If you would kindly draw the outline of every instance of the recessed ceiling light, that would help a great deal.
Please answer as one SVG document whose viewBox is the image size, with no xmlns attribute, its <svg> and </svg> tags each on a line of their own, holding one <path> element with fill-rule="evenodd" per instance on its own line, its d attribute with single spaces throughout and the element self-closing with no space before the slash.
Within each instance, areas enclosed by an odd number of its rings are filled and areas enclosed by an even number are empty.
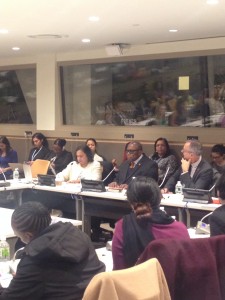
<svg viewBox="0 0 225 300">
<path fill-rule="evenodd" d="M 86 43 L 90 43 L 90 39 L 86 38 L 85 38 L 81 40 L 83 41 L 81 42 Z"/>
<path fill-rule="evenodd" d="M 37 34 L 35 35 L 28 35 L 29 38 L 38 39 L 52 39 L 67 38 L 68 36 L 69 35 L 54 34 Z"/>
<path fill-rule="evenodd" d="M 206 3 L 210 5 L 215 5 L 219 3 L 219 1 L 217 0 L 207 0 L 207 2 Z"/>
<path fill-rule="evenodd" d="M 12 47 L 12 50 L 15 51 L 19 51 L 21 49 L 18 47 Z"/>
<path fill-rule="evenodd" d="M 89 19 L 89 21 L 94 22 L 98 22 L 99 21 L 99 17 L 97 16 L 90 16 Z"/>
<path fill-rule="evenodd" d="M 177 32 L 179 30 L 175 29 L 170 29 L 169 32 Z"/>
<path fill-rule="evenodd" d="M 1 29 L 0 30 L 0 34 L 8 34 L 8 30 L 3 28 Z"/>
</svg>

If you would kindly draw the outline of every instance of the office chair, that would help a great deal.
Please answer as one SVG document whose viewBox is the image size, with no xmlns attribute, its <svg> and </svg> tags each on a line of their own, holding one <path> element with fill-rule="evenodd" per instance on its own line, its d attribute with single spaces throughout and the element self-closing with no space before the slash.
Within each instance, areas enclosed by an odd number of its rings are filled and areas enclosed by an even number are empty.
<svg viewBox="0 0 225 300">
<path fill-rule="evenodd" d="M 51 161 L 38 159 L 34 161 L 31 166 L 32 176 L 32 178 L 36 178 L 38 174 L 45 175 L 46 175 L 50 164 L 50 162 Z"/>
<path fill-rule="evenodd" d="M 85 294 L 84 292 L 83 300 L 103 300 L 107 299 L 114 300 L 122 300 L 126 299 L 133 300 L 170 300 L 169 290 L 161 267 L 157 259 L 151 259 L 137 266 L 122 270 L 108 272 L 104 272 L 96 275 L 91 281 L 86 289 Z"/>
</svg>

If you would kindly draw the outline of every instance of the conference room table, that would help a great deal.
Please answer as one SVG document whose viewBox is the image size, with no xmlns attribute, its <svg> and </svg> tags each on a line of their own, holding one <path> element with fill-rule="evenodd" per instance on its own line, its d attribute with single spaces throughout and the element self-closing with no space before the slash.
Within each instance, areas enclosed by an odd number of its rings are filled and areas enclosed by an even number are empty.
<svg viewBox="0 0 225 300">
<path fill-rule="evenodd" d="M 14 192 L 19 205 L 22 203 L 22 192 L 26 189 L 31 189 L 52 192 L 68 194 L 70 201 L 74 199 L 74 208 L 76 211 L 76 219 L 82 221 L 82 230 L 90 235 L 91 231 L 91 217 L 97 217 L 117 220 L 119 219 L 131 211 L 126 195 L 125 191 L 119 192 L 97 192 L 81 191 L 81 185 L 79 184 L 64 183 L 60 186 L 54 186 L 56 187 L 39 185 L 35 183 L 27 183 L 22 180 L 16 182 L 12 180 L 10 186 L 6 187 L 0 187 L 0 191 L 12 191 Z M 178 220 L 184 222 L 190 228 L 191 211 L 200 211 L 206 214 L 216 209 L 221 204 L 203 204 L 187 202 L 182 201 L 182 195 L 172 194 L 164 194 L 160 204 L 166 208 L 174 208 L 178 214 Z"/>
</svg>

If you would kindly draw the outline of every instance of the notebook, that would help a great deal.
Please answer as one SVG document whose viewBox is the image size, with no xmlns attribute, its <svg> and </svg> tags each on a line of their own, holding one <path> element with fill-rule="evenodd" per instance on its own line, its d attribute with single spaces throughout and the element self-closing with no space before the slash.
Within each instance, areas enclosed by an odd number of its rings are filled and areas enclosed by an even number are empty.
<svg viewBox="0 0 225 300">
<path fill-rule="evenodd" d="M 188 202 L 192 202 L 206 204 L 211 202 L 211 190 L 196 189 L 190 188 L 183 188 L 183 194 L 184 196 L 183 201 Z"/>
</svg>

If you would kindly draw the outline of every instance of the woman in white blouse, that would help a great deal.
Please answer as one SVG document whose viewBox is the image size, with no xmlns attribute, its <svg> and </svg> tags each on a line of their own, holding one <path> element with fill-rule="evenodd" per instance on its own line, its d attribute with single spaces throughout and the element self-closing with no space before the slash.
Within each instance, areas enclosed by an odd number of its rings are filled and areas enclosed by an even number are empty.
<svg viewBox="0 0 225 300">
<path fill-rule="evenodd" d="M 86 145 L 82 146 L 78 146 L 75 152 L 75 156 L 76 160 L 68 164 L 66 168 L 61 172 L 57 174 L 57 177 L 62 177 L 64 181 L 65 181 L 72 183 L 80 183 L 80 179 L 82 178 L 96 180 L 101 180 L 102 178 L 102 168 L 99 162 L 98 161 L 94 161 L 92 152 L 90 148 Z"/>
</svg>

